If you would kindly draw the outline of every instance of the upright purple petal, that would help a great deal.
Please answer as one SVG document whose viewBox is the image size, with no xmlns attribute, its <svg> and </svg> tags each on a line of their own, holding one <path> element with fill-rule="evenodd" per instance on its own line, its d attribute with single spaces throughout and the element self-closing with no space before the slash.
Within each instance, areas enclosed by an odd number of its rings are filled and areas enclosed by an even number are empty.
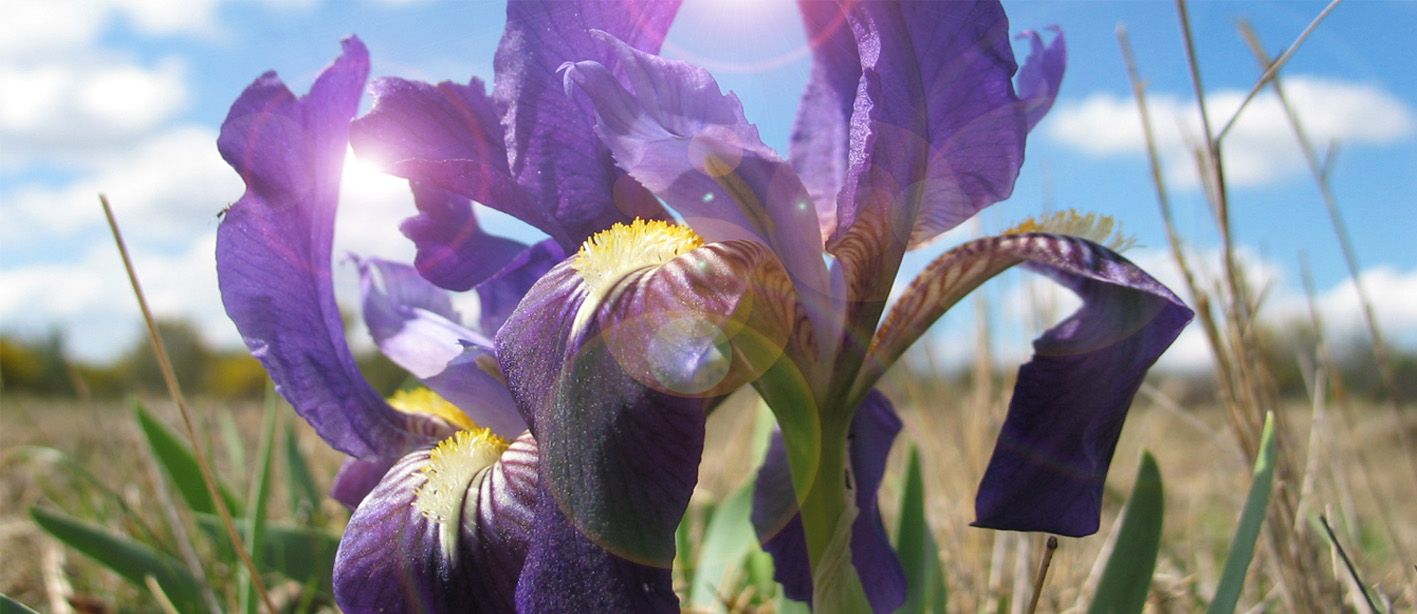
<svg viewBox="0 0 1417 614">
<path fill-rule="evenodd" d="M 1067 56 L 1064 36 L 1057 27 L 1050 28 L 1055 34 L 1053 42 L 1045 46 L 1040 35 L 1035 30 L 1026 30 L 1017 37 L 1027 39 L 1030 43 L 1031 51 L 1018 74 L 1018 95 L 1024 104 L 1028 128 L 1030 132 L 1051 108 L 1058 94 L 1065 69 Z"/>
<path fill-rule="evenodd" d="M 614 52 L 628 88 L 603 65 L 593 62 L 577 62 L 566 67 L 566 83 L 578 85 L 593 103 L 598 116 L 597 129 L 620 166 L 683 215 L 687 224 L 708 241 L 753 239 L 771 246 L 792 277 L 800 297 L 826 297 L 829 290 L 816 214 L 811 199 L 792 167 L 761 142 L 756 127 L 747 122 L 737 97 L 722 94 L 710 73 L 693 66 L 640 52 L 602 33 L 597 36 Z M 824 309 L 814 309 L 808 315 L 826 313 Z"/>
<path fill-rule="evenodd" d="M 838 238 L 843 237 L 866 211 L 897 234 L 891 242 L 918 246 L 1010 194 L 1023 158 L 1026 117 L 1011 84 L 1016 67 L 1009 39 L 1007 19 L 997 1 L 981 1 L 860 2 L 851 6 L 850 18 L 860 52 L 863 72 L 853 118 L 852 165 L 846 191 L 838 207 Z"/>
<path fill-rule="evenodd" d="M 384 458 L 400 455 L 424 439 L 405 428 L 406 419 L 388 406 L 360 375 L 347 345 L 331 282 L 331 244 L 349 119 L 354 115 L 368 70 L 367 50 L 356 38 L 343 41 L 344 54 L 319 76 L 307 95 L 297 100 L 273 73 L 267 73 L 247 88 L 230 109 L 217 144 L 223 156 L 242 176 L 248 190 L 229 210 L 218 231 L 216 255 L 219 286 L 225 308 L 254 356 L 262 362 L 282 396 L 335 448 L 358 458 Z"/>
<path fill-rule="evenodd" d="M 374 105 L 370 112 L 353 123 L 350 128 L 350 140 L 358 155 L 384 167 L 403 160 L 474 160 L 483 162 L 505 173 L 508 167 L 503 130 L 499 120 L 500 112 L 485 92 L 483 84 L 475 78 L 465 85 L 451 82 L 432 84 L 395 78 L 379 78 L 373 84 Z"/>
<path fill-rule="evenodd" d="M 536 445 L 528 434 L 513 442 L 498 462 L 471 477 L 456 518 L 438 518 L 420 512 L 415 503 L 429 480 L 430 454 L 428 448 L 412 452 L 394 465 L 353 514 L 341 540 L 335 563 L 334 579 L 336 602 L 346 612 L 471 612 L 498 613 L 514 611 L 516 588 L 532 532 L 544 528 L 533 521 L 537 498 Z"/>
<path fill-rule="evenodd" d="M 855 390 L 864 390 L 937 318 L 979 284 L 1017 263 L 1044 274 L 1076 293 L 1084 304 L 1077 311 L 1035 341 L 1033 360 L 1021 367 L 1005 423 L 976 499 L 977 526 L 1080 536 L 1097 531 L 1103 484 L 1128 408 L 1149 367 L 1174 340 L 1194 315 L 1174 294 L 1120 255 L 1090 241 L 1066 236 L 1032 233 L 985 238 L 961 246 L 933 261 L 905 291 L 879 329 Z"/>
<path fill-rule="evenodd" d="M 837 195 L 847 178 L 850 125 L 861 69 L 855 38 L 839 3 L 816 0 L 799 0 L 798 4 L 813 54 L 813 63 L 807 86 L 800 105 L 789 148 L 789 159 L 811 195 L 816 208 L 824 242 L 835 231 L 837 222 Z"/>
<path fill-rule="evenodd" d="M 852 526 L 852 560 L 874 612 L 893 612 L 904 603 L 907 589 L 905 575 L 883 524 L 877 501 L 877 496 L 892 443 L 902 426 L 889 400 L 874 389 L 858 408 L 851 425 L 849 449 L 858 515 Z M 778 434 L 771 443 L 768 454 L 759 473 L 754 496 L 753 521 L 766 550 L 775 558 L 775 580 L 782 584 L 786 595 L 794 600 L 810 602 L 813 594 L 812 576 L 800 516 L 797 512 L 785 448 Z"/>
<path fill-rule="evenodd" d="M 506 29 L 495 58 L 495 99 L 504 106 L 511 173 L 545 215 L 561 224 L 563 249 L 574 250 L 587 236 L 620 220 L 665 218 L 663 210 L 653 196 L 615 167 L 609 153 L 592 132 L 594 117 L 585 106 L 564 95 L 557 69 L 567 61 L 596 60 L 618 71 L 612 58 L 590 38 L 590 29 L 607 31 L 636 48 L 656 53 L 680 4 L 679 0 L 596 0 L 581 2 L 550 0 L 521 0 L 508 3 Z"/>
<path fill-rule="evenodd" d="M 510 440 L 527 428 L 506 387 L 488 338 L 463 326 L 459 315 L 454 311 L 448 293 L 426 281 L 408 266 L 371 258 L 360 263 L 365 321 L 380 351 L 445 399 L 461 409 L 474 423 Z"/>
</svg>

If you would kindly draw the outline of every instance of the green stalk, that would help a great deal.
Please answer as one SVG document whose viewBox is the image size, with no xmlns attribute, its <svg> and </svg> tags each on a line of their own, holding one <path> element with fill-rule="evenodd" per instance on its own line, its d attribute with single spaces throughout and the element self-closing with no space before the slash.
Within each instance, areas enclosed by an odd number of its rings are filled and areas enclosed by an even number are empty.
<svg viewBox="0 0 1417 614">
<path fill-rule="evenodd" d="M 868 612 L 870 608 L 857 572 L 851 560 L 851 529 L 858 512 L 847 484 L 847 438 L 844 430 L 833 429 L 824 433 L 816 465 L 817 477 L 801 502 L 800 509 L 812 574 L 814 590 L 813 599 L 814 610 L 821 612 Z"/>
</svg>

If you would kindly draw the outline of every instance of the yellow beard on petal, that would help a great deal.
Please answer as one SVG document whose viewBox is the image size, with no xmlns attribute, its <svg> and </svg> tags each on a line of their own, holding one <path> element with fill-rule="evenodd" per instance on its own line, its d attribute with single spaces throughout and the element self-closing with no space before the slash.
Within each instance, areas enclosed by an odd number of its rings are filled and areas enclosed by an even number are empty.
<svg viewBox="0 0 1417 614">
<path fill-rule="evenodd" d="M 430 389 L 420 388 L 396 391 L 388 400 L 389 405 L 400 412 L 413 415 L 420 414 L 433 416 L 441 419 L 456 429 L 472 431 L 480 429 L 478 425 L 460 409 Z"/>
<path fill-rule="evenodd" d="M 458 552 L 457 545 L 466 500 L 481 478 L 485 471 L 495 464 L 509 445 L 507 441 L 484 427 L 473 430 L 462 430 L 442 441 L 430 452 L 428 462 L 421 470 L 426 481 L 415 490 L 414 507 L 438 529 L 440 547 L 446 560 L 456 561 Z"/>
<path fill-rule="evenodd" d="M 582 277 L 593 298 L 597 300 L 605 297 L 624 276 L 639 269 L 660 265 L 703 244 L 702 239 L 691 229 L 686 226 L 658 220 L 647 221 L 637 218 L 630 224 L 616 223 L 610 228 L 595 234 L 583 243 L 571 265 Z"/>
<path fill-rule="evenodd" d="M 1084 214 L 1074 209 L 1069 209 L 1042 216 L 1038 218 L 1029 218 L 1001 234 L 1018 234 L 1038 232 L 1067 235 L 1083 238 L 1102 245 L 1118 252 L 1125 251 L 1134 245 L 1135 239 L 1122 232 L 1120 226 L 1113 217 L 1090 212 Z"/>
</svg>

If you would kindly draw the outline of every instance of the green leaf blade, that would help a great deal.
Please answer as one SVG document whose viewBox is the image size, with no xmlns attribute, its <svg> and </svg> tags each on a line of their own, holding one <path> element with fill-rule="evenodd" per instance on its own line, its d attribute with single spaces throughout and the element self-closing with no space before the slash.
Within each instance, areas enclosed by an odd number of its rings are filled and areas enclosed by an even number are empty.
<svg viewBox="0 0 1417 614">
<path fill-rule="evenodd" d="M 1272 494 L 1274 467 L 1276 455 L 1273 414 L 1268 412 L 1264 425 L 1260 448 L 1253 472 L 1253 479 L 1226 561 L 1216 593 L 1208 609 L 1208 614 L 1226 614 L 1234 611 L 1244 587 L 1244 581 L 1254 554 L 1255 546 Z"/>
<path fill-rule="evenodd" d="M 36 507 L 31 509 L 31 515 L 37 525 L 53 537 L 111 570 L 130 583 L 147 592 L 146 577 L 152 576 L 164 592 L 181 611 L 199 611 L 207 609 L 202 601 L 200 584 L 178 561 L 128 537 L 113 533 L 105 528 L 64 514 Z"/>
<path fill-rule="evenodd" d="M 154 458 L 177 488 L 177 492 L 192 511 L 207 514 L 215 513 L 215 507 L 192 449 L 171 430 L 148 411 L 141 401 L 134 399 L 132 403 L 134 413 Z M 218 484 L 218 488 L 234 516 L 240 513 L 239 501 L 224 484 Z"/>
<path fill-rule="evenodd" d="M 1164 515 L 1164 489 L 1160 472 L 1153 456 L 1148 452 L 1144 452 L 1131 497 L 1127 504 L 1122 523 L 1113 551 L 1108 560 L 1089 611 L 1090 614 L 1129 614 L 1142 612 L 1148 595 L 1159 549 Z"/>
<path fill-rule="evenodd" d="M 943 573 L 939 558 L 938 547 L 928 523 L 925 508 L 926 499 L 919 450 L 912 446 L 902 498 L 895 547 L 905 573 L 907 585 L 907 599 L 900 612 L 907 614 L 923 614 L 927 612 L 944 612 L 947 602 Z"/>
</svg>

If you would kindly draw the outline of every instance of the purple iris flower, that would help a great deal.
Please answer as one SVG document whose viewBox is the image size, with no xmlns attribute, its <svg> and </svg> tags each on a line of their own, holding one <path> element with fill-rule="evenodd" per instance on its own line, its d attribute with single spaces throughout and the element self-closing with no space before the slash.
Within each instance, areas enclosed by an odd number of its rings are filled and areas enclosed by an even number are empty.
<svg viewBox="0 0 1417 614">
<path fill-rule="evenodd" d="M 905 251 L 922 246 L 1010 194 L 1022 163 L 1026 136 L 1052 105 L 1062 78 L 1066 53 L 1061 33 L 1048 44 L 1034 31 L 1023 34 L 1033 49 L 1021 71 L 1014 60 L 1006 14 L 994 1 L 800 1 L 815 61 L 786 160 L 764 145 L 733 94 L 724 95 L 706 70 L 648 54 L 607 31 L 593 34 L 612 63 L 590 58 L 563 66 L 568 91 L 595 106 L 598 133 L 619 167 L 665 202 L 708 244 L 755 243 L 771 250 L 791 281 L 786 292 L 756 294 L 795 303 L 782 353 L 754 384 L 777 416 L 781 431 L 760 474 L 753 515 L 788 595 L 830 609 L 866 607 L 891 612 L 905 599 L 904 576 L 888 542 L 875 501 L 887 451 L 901 426 L 888 399 L 873 388 L 881 375 L 939 316 L 979 284 L 1015 265 L 1043 274 L 1079 295 L 1083 306 L 1034 342 L 1034 357 L 1020 369 L 1005 423 L 976 497 L 977 526 L 1078 536 L 1097 531 L 1104 480 L 1126 413 L 1145 373 L 1193 316 L 1174 294 L 1109 247 L 1085 216 L 1063 215 L 958 246 L 931 263 L 886 313 L 886 300 Z M 584 284 L 562 266 L 541 282 L 497 338 L 499 350 L 520 319 L 546 317 L 541 305 L 575 295 Z"/>
<path fill-rule="evenodd" d="M 692 233 L 662 221 L 669 217 L 654 196 L 617 166 L 594 132 L 590 107 L 566 97 L 557 68 L 566 61 L 591 59 L 618 72 L 616 56 L 591 34 L 606 31 L 640 51 L 657 50 L 678 3 L 619 0 L 604 2 L 513 2 L 497 57 L 495 87 L 489 96 L 480 82 L 428 84 L 388 78 L 374 82 L 374 110 L 352 124 L 368 74 L 367 50 L 353 37 L 305 95 L 296 98 L 272 72 L 253 82 L 232 106 L 217 145 L 248 188 L 218 230 L 217 262 L 225 309 L 284 396 L 327 442 L 350 457 L 338 475 L 331 495 L 355 509 L 336 558 L 335 597 L 344 611 L 501 612 L 678 611 L 670 577 L 675 530 L 696 480 L 706 404 L 756 375 L 748 364 L 728 353 L 738 331 L 761 328 L 762 314 L 742 321 L 752 294 L 744 279 L 788 282 L 771 253 L 757 244 L 703 246 Z M 364 318 L 380 350 L 427 386 L 383 400 L 361 376 L 347 346 L 331 283 L 332 240 L 341 166 L 348 146 L 409 180 L 418 212 L 400 227 L 418 248 L 414 266 L 360 259 Z M 564 328 L 559 321 L 522 319 L 509 349 L 505 321 L 535 281 L 568 255 L 608 293 Z M 472 200 L 503 210 L 543 230 L 550 238 L 530 246 L 484 232 L 476 221 Z M 610 290 L 627 271 L 640 271 L 646 262 L 665 273 L 636 291 Z M 477 321 L 465 321 L 455 309 L 448 291 L 470 291 L 480 300 Z M 639 361 L 617 360 L 645 330 L 659 343 Z M 617 224 L 631 237 L 668 236 L 653 246 L 600 232 Z M 724 273 L 748 270 L 749 279 Z"/>
<path fill-rule="evenodd" d="M 696 480 L 706 411 L 725 394 L 751 381 L 777 414 L 781 431 L 760 474 L 753 515 L 789 595 L 818 605 L 892 610 L 904 599 L 905 583 L 874 504 L 886 453 L 901 425 L 888 399 L 873 388 L 880 375 L 945 309 L 992 275 L 1019 263 L 1054 278 L 1083 297 L 1083 308 L 1035 342 L 1036 357 L 1022 368 L 1003 434 L 980 489 L 978 525 L 1076 535 L 1095 531 L 1102 483 L 1125 412 L 1145 371 L 1191 317 L 1176 297 L 1117 254 L 1086 239 L 1026 231 L 969 243 L 942 255 L 881 319 L 901 256 L 1009 194 L 1022 160 L 1024 137 L 1050 106 L 1061 78 L 1064 46 L 1029 35 L 1035 51 L 1017 78 L 1003 10 L 991 2 L 801 2 L 816 61 L 787 161 L 762 144 L 733 95 L 724 96 L 706 71 L 654 56 L 678 7 L 677 1 L 511 1 L 490 96 L 480 82 L 427 84 L 390 78 L 374 82 L 375 108 L 351 125 L 369 67 L 364 47 L 354 38 L 304 97 L 295 98 L 272 73 L 255 81 L 231 108 L 218 145 L 248 185 L 218 231 L 218 273 L 227 311 L 286 399 L 331 445 L 349 455 L 333 496 L 356 508 L 336 558 L 336 598 L 347 611 L 677 611 L 669 574 L 676 528 Z M 330 281 L 331 240 L 345 146 L 410 180 L 418 212 L 400 227 L 418 248 L 414 266 L 360 260 L 366 322 L 380 349 L 432 390 L 382 400 L 359 375 L 346 344 Z M 476 222 L 472 200 L 510 213 L 549 236 L 530 246 L 486 233 Z M 448 291 L 475 291 L 480 309 L 475 323 L 453 310 Z"/>
</svg>

